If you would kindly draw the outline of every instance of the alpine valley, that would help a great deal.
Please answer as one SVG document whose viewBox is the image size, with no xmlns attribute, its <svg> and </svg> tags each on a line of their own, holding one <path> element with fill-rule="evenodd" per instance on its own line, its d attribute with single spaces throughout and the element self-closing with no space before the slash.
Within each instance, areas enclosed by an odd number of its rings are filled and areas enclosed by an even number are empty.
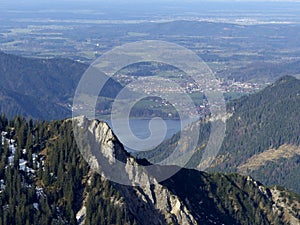
<svg viewBox="0 0 300 225">
<path fill-rule="evenodd" d="M 0 6 L 0 225 L 232 225 L 300 225 L 300 79 L 300 1 L 232 1 L 228 0 L 216 1 L 176 1 L 162 0 L 154 1 L 90 0 L 14 1 L 2 0 Z M 213 76 L 212 80 L 195 79 L 179 66 L 166 64 L 166 60 L 148 61 L 139 60 L 135 63 L 125 66 L 114 74 L 111 70 L 105 72 L 110 76 L 100 91 L 95 108 L 95 119 L 89 119 L 76 111 L 93 113 L 90 107 L 97 82 L 91 81 L 83 88 L 88 92 L 78 104 L 73 103 L 82 76 L 99 57 L 120 46 L 147 40 L 170 42 L 178 45 L 201 58 Z M 125 142 L 114 128 L 109 126 L 114 100 L 120 96 L 120 112 L 130 104 L 125 97 L 138 89 L 147 96 L 133 106 L 129 114 L 136 121 L 144 118 L 144 122 L 156 117 L 172 121 L 196 119 L 179 133 L 167 136 L 158 146 L 141 143 L 150 148 L 155 148 L 149 151 L 129 152 Z M 180 167 L 172 161 L 164 165 L 161 161 L 171 156 L 175 148 L 179 147 L 178 154 L 185 157 L 191 143 L 196 145 L 187 163 Z M 214 91 L 225 95 L 224 114 L 216 116 L 210 111 L 220 102 L 209 102 L 204 90 L 214 95 Z M 99 65 L 119 64 L 124 52 L 131 52 L 127 48 L 120 48 L 122 54 L 114 54 L 113 62 L 103 61 Z M 216 140 L 222 141 L 207 158 L 206 147 Z M 224 138 L 213 131 L 213 126 L 225 123 Z M 149 52 L 142 47 L 139 53 L 125 55 L 138 59 Z M 160 57 L 168 54 L 153 44 L 152 48 Z M 191 59 L 180 51 L 176 52 L 179 61 Z M 187 106 L 180 94 L 188 96 L 194 103 Z M 175 106 L 184 108 L 186 114 L 181 118 Z M 162 176 L 170 171 L 178 171 L 162 181 Z M 160 96 L 169 96 L 175 94 L 174 103 Z M 191 66 L 193 74 L 207 75 Z M 161 128 L 149 122 L 149 127 L 156 131 Z M 159 78 L 156 83 L 150 83 L 154 75 Z M 120 91 L 131 85 L 129 93 Z M 193 130 L 196 126 L 198 134 L 196 139 Z M 180 139 L 182 133 L 188 134 L 185 139 Z M 171 86 L 163 85 L 166 80 L 170 81 Z M 119 179 L 112 179 L 112 174 L 116 174 Z M 134 97 L 143 95 L 134 93 Z"/>
<path fill-rule="evenodd" d="M 220 150 L 215 160 L 210 166 L 209 171 L 230 172 L 236 172 L 251 176 L 267 185 L 279 185 L 284 186 L 297 193 L 300 193 L 299 173 L 300 167 L 299 155 L 300 143 L 299 135 L 300 131 L 299 120 L 300 81 L 294 77 L 286 76 L 281 78 L 276 82 L 258 93 L 242 97 L 227 104 L 226 128 L 226 132 L 224 140 Z M 178 133 L 153 150 L 145 153 L 140 153 L 136 155 L 140 158 L 145 158 L 154 163 L 166 155 L 170 154 L 179 139 Z M 203 120 L 201 123 L 199 142 L 197 151 L 189 163 L 189 167 L 194 168 L 199 168 L 201 159 L 209 137 L 212 120 Z"/>
<path fill-rule="evenodd" d="M 209 134 L 211 123 L 217 122 L 211 118 L 200 120 L 200 139 L 195 153 L 187 166 L 192 169 L 183 169 L 167 180 L 158 183 L 156 175 L 139 168 L 143 165 L 148 165 L 171 151 L 178 139 L 178 133 L 153 150 L 142 154 L 132 155 L 125 151 L 123 146 L 106 123 L 96 120 L 91 121 L 84 117 L 60 120 L 35 120 L 29 118 L 50 118 L 54 115 L 69 116 L 70 110 L 56 102 L 67 102 L 74 90 L 74 86 L 61 88 L 61 92 L 56 92 L 46 85 L 48 80 L 64 82 L 59 75 L 55 76 L 55 71 L 64 68 L 74 84 L 78 82 L 80 71 L 85 69 L 87 65 L 67 60 L 44 60 L 23 58 L 2 53 L 2 59 L 9 59 L 13 62 L 2 62 L 3 85 L 1 103 L 1 109 L 9 114 L 7 118 L 3 113 L 0 120 L 1 141 L 0 162 L 0 224 L 141 224 L 247 224 L 251 225 L 272 224 L 287 224 L 298 225 L 300 220 L 299 173 L 300 166 L 299 155 L 299 119 L 300 81 L 294 77 L 286 76 L 257 93 L 245 96 L 227 103 L 226 128 L 226 135 L 219 154 L 207 172 L 202 172 L 197 170 Z M 112 157 L 124 162 L 123 172 L 130 181 L 134 177 L 144 180 L 144 186 L 126 186 L 109 181 L 109 175 L 96 160 L 92 169 L 84 159 L 75 142 L 72 121 L 79 124 L 86 136 L 81 137 L 84 144 L 86 140 L 93 140 L 97 145 L 89 145 L 109 163 Z M 31 78 L 24 77 L 25 82 L 11 82 L 9 78 L 15 73 L 21 76 L 21 70 L 27 68 L 26 63 L 40 65 L 41 75 L 36 69 Z M 18 62 L 21 67 L 13 67 L 14 73 L 6 75 L 7 65 Z M 157 171 L 167 171 L 169 166 L 157 166 Z M 120 85 L 114 82 L 111 90 L 119 90 Z M 40 79 L 39 88 L 34 89 L 35 79 Z M 43 73 L 42 65 L 46 65 L 48 74 Z M 37 99 L 34 91 L 39 91 L 41 97 Z M 73 68 L 79 71 L 77 75 L 71 72 Z M 113 92 L 105 92 L 106 96 L 113 95 Z M 13 114 L 23 114 L 27 117 L 13 115 Z M 40 107 L 45 102 L 44 108 Z"/>
</svg>

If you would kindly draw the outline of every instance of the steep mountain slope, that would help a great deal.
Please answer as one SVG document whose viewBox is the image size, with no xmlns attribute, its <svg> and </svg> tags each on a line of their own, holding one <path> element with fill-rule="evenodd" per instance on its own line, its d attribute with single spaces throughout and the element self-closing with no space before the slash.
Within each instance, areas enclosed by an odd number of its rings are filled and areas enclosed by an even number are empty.
<svg viewBox="0 0 300 225">
<path fill-rule="evenodd" d="M 271 86 L 259 93 L 233 102 L 227 107 L 234 112 L 234 116 L 227 121 L 227 135 L 222 148 L 216 162 L 215 167 L 222 171 L 236 171 L 245 173 L 253 176 L 263 182 L 269 185 L 280 184 L 300 193 L 300 156 L 299 152 L 300 140 L 300 125 L 299 121 L 300 117 L 300 80 L 292 77 L 283 77 Z M 252 161 L 257 161 L 257 166 L 250 166 Z"/>
<path fill-rule="evenodd" d="M 1 81 L 0 85 L 1 93 L 1 98 L 0 102 L 1 108 L 1 112 L 3 112 L 10 116 L 16 115 L 14 110 L 17 109 L 17 113 L 28 116 L 41 119 L 48 119 L 63 118 L 70 115 L 69 99 L 73 97 L 76 86 L 81 76 L 87 67 L 87 65 L 65 59 L 37 59 L 25 58 L 0 52 L 0 75 Z"/>
<path fill-rule="evenodd" d="M 236 68 L 231 71 L 230 70 L 230 74 L 228 78 L 243 81 L 251 80 L 271 82 L 274 82 L 282 77 L 282 76 L 291 75 L 297 76 L 300 72 L 300 61 L 293 61 L 291 62 L 278 63 L 270 62 L 255 62 L 240 68 L 236 69 Z M 225 74 L 229 72 L 227 71 L 223 71 L 225 77 L 226 75 Z"/>
<path fill-rule="evenodd" d="M 31 118 L 44 120 L 59 119 L 63 119 L 71 116 L 71 107 L 76 88 L 81 77 L 89 65 L 66 59 L 38 59 L 28 58 L 7 54 L 0 51 L 0 111 L 10 117 L 17 115 L 22 115 Z M 106 97 L 113 97 L 121 89 L 121 85 L 112 79 L 109 80 L 102 90 L 100 95 Z"/>
<path fill-rule="evenodd" d="M 126 152 L 107 124 L 97 121 L 90 121 L 82 117 L 75 120 L 88 139 L 84 139 L 87 147 L 97 147 L 93 151 L 97 155 L 88 155 L 92 159 L 99 154 L 109 163 L 114 166 L 113 158 L 124 162 L 124 169 L 122 174 L 132 181 L 143 180 L 145 185 L 139 187 L 125 186 L 109 181 L 104 177 L 109 177 L 103 163 L 99 164 L 95 160 L 92 167 L 103 175 L 93 172 L 83 159 L 75 143 L 74 132 L 71 120 L 52 122 L 27 122 L 22 118 L 16 118 L 12 121 L 8 121 L 2 116 L 0 120 L 0 128 L 2 132 L 0 175 L 1 186 L 0 197 L 0 224 L 170 224 L 298 224 L 300 219 L 299 210 L 299 196 L 282 189 L 269 189 L 249 177 L 240 176 L 236 174 L 224 175 L 216 173 L 209 174 L 193 170 L 184 169 L 168 180 L 158 183 L 155 177 L 146 170 L 137 168 L 141 162 L 137 161 Z M 159 168 L 164 170 L 169 168 Z"/>
<path fill-rule="evenodd" d="M 268 185 L 282 185 L 300 194 L 300 162 L 299 157 L 300 135 L 300 125 L 299 121 L 300 115 L 300 80 L 287 76 L 280 79 L 272 85 L 258 93 L 240 98 L 231 102 L 227 106 L 227 111 L 230 116 L 226 122 L 226 135 L 219 153 L 212 166 L 211 170 L 223 172 L 239 172 L 253 177 Z M 179 136 L 177 134 L 150 152 L 136 154 L 140 158 L 146 158 L 152 162 L 156 162 L 168 155 L 176 145 Z M 203 150 L 208 140 L 210 131 L 210 122 L 202 121 L 201 123 L 198 147 L 188 166 L 192 168 L 197 168 L 201 159 Z"/>
<path fill-rule="evenodd" d="M 63 118 L 70 115 L 70 108 L 67 103 L 63 104 L 63 102 L 57 102 L 52 100 L 48 100 L 43 98 L 45 96 L 33 96 L 24 94 L 18 91 L 17 92 L 9 90 L 5 88 L 1 88 L 0 93 L 0 111 L 6 114 L 7 116 L 12 117 L 16 115 L 22 115 L 28 118 L 52 119 L 59 118 Z"/>
</svg>

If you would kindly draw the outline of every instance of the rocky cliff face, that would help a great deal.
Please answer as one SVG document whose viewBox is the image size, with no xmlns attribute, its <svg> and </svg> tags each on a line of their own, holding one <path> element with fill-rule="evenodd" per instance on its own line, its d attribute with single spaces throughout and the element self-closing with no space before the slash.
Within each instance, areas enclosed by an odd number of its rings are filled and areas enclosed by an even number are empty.
<svg viewBox="0 0 300 225">
<path fill-rule="evenodd" d="M 97 121 L 91 121 L 83 117 L 79 117 L 72 120 L 77 127 L 75 133 L 79 138 L 77 136 L 77 142 L 84 156 L 94 170 L 102 175 L 104 179 L 110 179 L 116 181 L 111 183 L 121 194 L 126 205 L 127 209 L 139 224 L 250 224 L 299 224 L 299 215 L 296 210 L 289 214 L 280 210 L 280 204 L 277 196 L 279 195 L 284 199 L 288 198 L 289 193 L 284 196 L 279 194 L 280 190 L 270 190 L 252 179 L 235 174 L 228 175 L 216 174 L 208 174 L 193 170 L 182 169 L 174 177 L 162 182 L 158 182 L 155 174 L 151 173 L 129 154 L 124 149 L 122 145 L 106 123 Z M 81 223 L 84 224 L 84 200 L 83 207 L 79 212 L 81 219 Z M 299 212 L 299 202 L 294 199 L 294 210 L 296 206 Z M 159 167 L 158 170 L 164 170 L 169 169 L 166 167 Z M 115 169 L 121 176 L 117 176 L 113 172 Z M 143 162 L 144 166 L 148 162 Z M 285 201 L 280 198 L 280 202 Z"/>
<path fill-rule="evenodd" d="M 79 138 L 79 146 L 83 148 L 83 152 L 90 163 L 91 167 L 107 179 L 112 178 L 122 183 L 128 185 L 123 185 L 115 183 L 114 186 L 121 192 L 130 211 L 141 224 L 149 224 L 149 218 L 152 225 L 165 224 L 198 224 L 182 201 L 175 195 L 162 185 L 158 183 L 155 177 L 148 174 L 147 170 L 140 166 L 135 159 L 128 154 L 115 136 L 112 131 L 106 123 L 94 120 L 90 121 L 84 117 L 78 117 L 74 119 L 79 128 L 77 134 L 83 138 Z M 109 168 L 113 168 L 115 165 L 123 177 L 115 177 L 115 174 L 110 174 Z M 80 140 L 84 140 L 88 138 L 90 147 L 87 147 L 86 142 Z M 96 147 L 96 151 L 90 148 L 91 147 Z"/>
</svg>

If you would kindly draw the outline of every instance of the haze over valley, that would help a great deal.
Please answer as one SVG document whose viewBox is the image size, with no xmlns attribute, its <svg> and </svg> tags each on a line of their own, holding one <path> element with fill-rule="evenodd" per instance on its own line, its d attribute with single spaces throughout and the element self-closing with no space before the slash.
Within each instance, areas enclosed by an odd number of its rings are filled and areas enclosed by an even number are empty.
<svg viewBox="0 0 300 225">
<path fill-rule="evenodd" d="M 3 0 L 0 5 L 0 225 L 62 224 L 95 225 L 163 225 L 171 224 L 182 225 L 211 224 L 233 225 L 300 225 L 300 219 L 300 1 L 173 1 L 97 0 L 11 1 Z"/>
</svg>

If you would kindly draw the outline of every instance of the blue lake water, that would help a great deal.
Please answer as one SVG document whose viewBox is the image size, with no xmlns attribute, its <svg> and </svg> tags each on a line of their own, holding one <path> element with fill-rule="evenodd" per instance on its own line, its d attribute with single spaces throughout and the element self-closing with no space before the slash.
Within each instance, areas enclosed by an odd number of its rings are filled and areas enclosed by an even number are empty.
<svg viewBox="0 0 300 225">
<path fill-rule="evenodd" d="M 193 119 L 180 121 L 181 120 L 163 120 L 159 119 L 130 119 L 129 121 L 125 119 L 120 119 L 112 121 L 108 120 L 106 121 L 112 129 L 118 138 L 124 146 L 126 150 L 131 151 L 144 151 L 152 149 L 158 145 L 163 141 L 173 136 L 177 132 L 181 131 L 181 127 L 185 127 L 185 126 L 193 121 Z"/>
</svg>

